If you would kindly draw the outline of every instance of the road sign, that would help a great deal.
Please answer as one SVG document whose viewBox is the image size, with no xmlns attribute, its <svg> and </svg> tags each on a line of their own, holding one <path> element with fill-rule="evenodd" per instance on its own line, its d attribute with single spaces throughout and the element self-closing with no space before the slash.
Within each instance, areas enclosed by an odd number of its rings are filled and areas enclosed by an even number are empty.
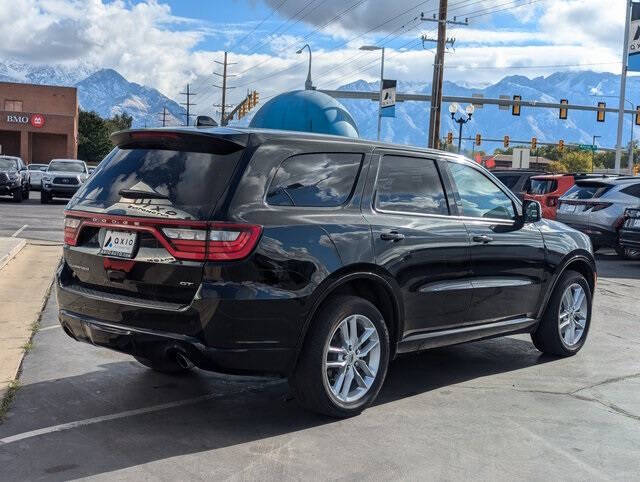
<svg viewBox="0 0 640 482">
<path fill-rule="evenodd" d="M 397 81 L 395 80 L 384 79 L 382 85 L 380 107 L 381 105 L 381 117 L 395 117 L 396 89 Z"/>
<path fill-rule="evenodd" d="M 583 144 L 581 144 L 577 146 L 580 150 L 595 151 L 593 152 L 597 151 L 597 146 L 593 145 Z"/>
</svg>

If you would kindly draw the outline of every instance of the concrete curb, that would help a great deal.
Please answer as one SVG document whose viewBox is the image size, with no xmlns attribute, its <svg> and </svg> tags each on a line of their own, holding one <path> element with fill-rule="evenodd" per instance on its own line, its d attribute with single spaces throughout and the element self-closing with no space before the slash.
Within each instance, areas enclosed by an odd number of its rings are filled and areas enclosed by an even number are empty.
<svg viewBox="0 0 640 482">
<path fill-rule="evenodd" d="M 8 263 L 12 259 L 26 246 L 26 239 L 20 239 L 19 243 L 10 250 L 7 254 L 0 257 L 0 270 L 2 270 Z"/>
</svg>

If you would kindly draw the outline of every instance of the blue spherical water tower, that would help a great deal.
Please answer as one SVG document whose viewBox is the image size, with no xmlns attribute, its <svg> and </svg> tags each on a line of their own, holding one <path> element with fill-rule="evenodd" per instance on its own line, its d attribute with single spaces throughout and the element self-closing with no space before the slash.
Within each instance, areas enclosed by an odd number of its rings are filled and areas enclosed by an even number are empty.
<svg viewBox="0 0 640 482">
<path fill-rule="evenodd" d="M 309 71 L 305 85 L 305 90 L 298 90 L 284 93 L 276 96 L 263 105 L 256 113 L 250 123 L 250 127 L 259 128 L 289 130 L 336 135 L 357 138 L 359 134 L 356 123 L 347 109 L 336 99 L 326 94 L 316 91 L 312 84 L 311 77 L 311 51 L 309 47 Z M 302 52 L 307 45 L 297 52 Z"/>
</svg>

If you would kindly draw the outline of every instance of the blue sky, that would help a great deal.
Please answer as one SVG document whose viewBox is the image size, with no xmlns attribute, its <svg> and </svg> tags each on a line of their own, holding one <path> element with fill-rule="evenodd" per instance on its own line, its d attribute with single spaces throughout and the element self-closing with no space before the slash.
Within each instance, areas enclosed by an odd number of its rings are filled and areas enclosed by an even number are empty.
<svg viewBox="0 0 640 482">
<path fill-rule="evenodd" d="M 205 110 L 220 102 L 220 91 L 214 87 L 216 66 L 212 61 L 221 59 L 226 49 L 233 64 L 229 102 L 233 103 L 253 89 L 259 90 L 263 99 L 283 91 L 302 87 L 306 76 L 306 56 L 296 55 L 295 51 L 306 42 L 313 49 L 313 80 L 319 88 L 334 88 L 359 79 L 374 81 L 379 75 L 379 52 L 362 52 L 357 48 L 364 44 L 384 45 L 386 49 L 385 77 L 417 83 L 430 81 L 433 67 L 433 44 L 427 42 L 424 49 L 419 37 L 423 34 L 433 37 L 436 23 L 419 21 L 420 11 L 430 16 L 436 11 L 438 0 L 187 0 L 0 0 L 0 29 L 22 34 L 5 36 L 0 46 L 0 56 L 21 62 L 76 65 L 92 68 L 114 68 L 129 80 L 156 88 L 175 99 L 188 81 L 199 94 L 196 102 Z M 447 35 L 456 38 L 455 49 L 446 55 L 445 79 L 475 85 L 495 82 L 506 75 L 519 74 L 530 76 L 547 75 L 558 70 L 579 69 L 619 72 L 625 0 L 449 0 L 449 17 L 470 17 L 470 26 L 451 26 Z"/>
</svg>

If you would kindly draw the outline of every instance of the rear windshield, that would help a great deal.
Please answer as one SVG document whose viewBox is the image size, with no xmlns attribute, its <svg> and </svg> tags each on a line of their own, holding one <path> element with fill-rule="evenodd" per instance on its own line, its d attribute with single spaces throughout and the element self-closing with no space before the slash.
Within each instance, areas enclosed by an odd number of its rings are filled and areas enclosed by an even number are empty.
<svg viewBox="0 0 640 482">
<path fill-rule="evenodd" d="M 85 184 L 72 201 L 69 208 L 135 216 L 207 220 L 213 207 L 226 188 L 242 151 L 221 155 L 209 153 L 154 149 L 115 149 L 101 164 L 99 169 Z"/>
<path fill-rule="evenodd" d="M 598 198 L 601 197 L 613 187 L 611 185 L 593 184 L 576 184 L 569 189 L 564 195 L 564 199 L 575 200 Z"/>
<path fill-rule="evenodd" d="M 557 188 L 557 181 L 550 179 L 539 179 L 531 178 L 531 185 L 528 191 L 529 194 L 540 195 L 549 193 L 554 192 Z"/>
<path fill-rule="evenodd" d="M 512 190 L 520 178 L 520 175 L 495 173 L 496 177 L 508 188 Z"/>
<path fill-rule="evenodd" d="M 85 173 L 84 164 L 76 162 L 56 161 L 51 161 L 48 168 L 49 171 L 74 172 L 72 173 Z"/>
</svg>

